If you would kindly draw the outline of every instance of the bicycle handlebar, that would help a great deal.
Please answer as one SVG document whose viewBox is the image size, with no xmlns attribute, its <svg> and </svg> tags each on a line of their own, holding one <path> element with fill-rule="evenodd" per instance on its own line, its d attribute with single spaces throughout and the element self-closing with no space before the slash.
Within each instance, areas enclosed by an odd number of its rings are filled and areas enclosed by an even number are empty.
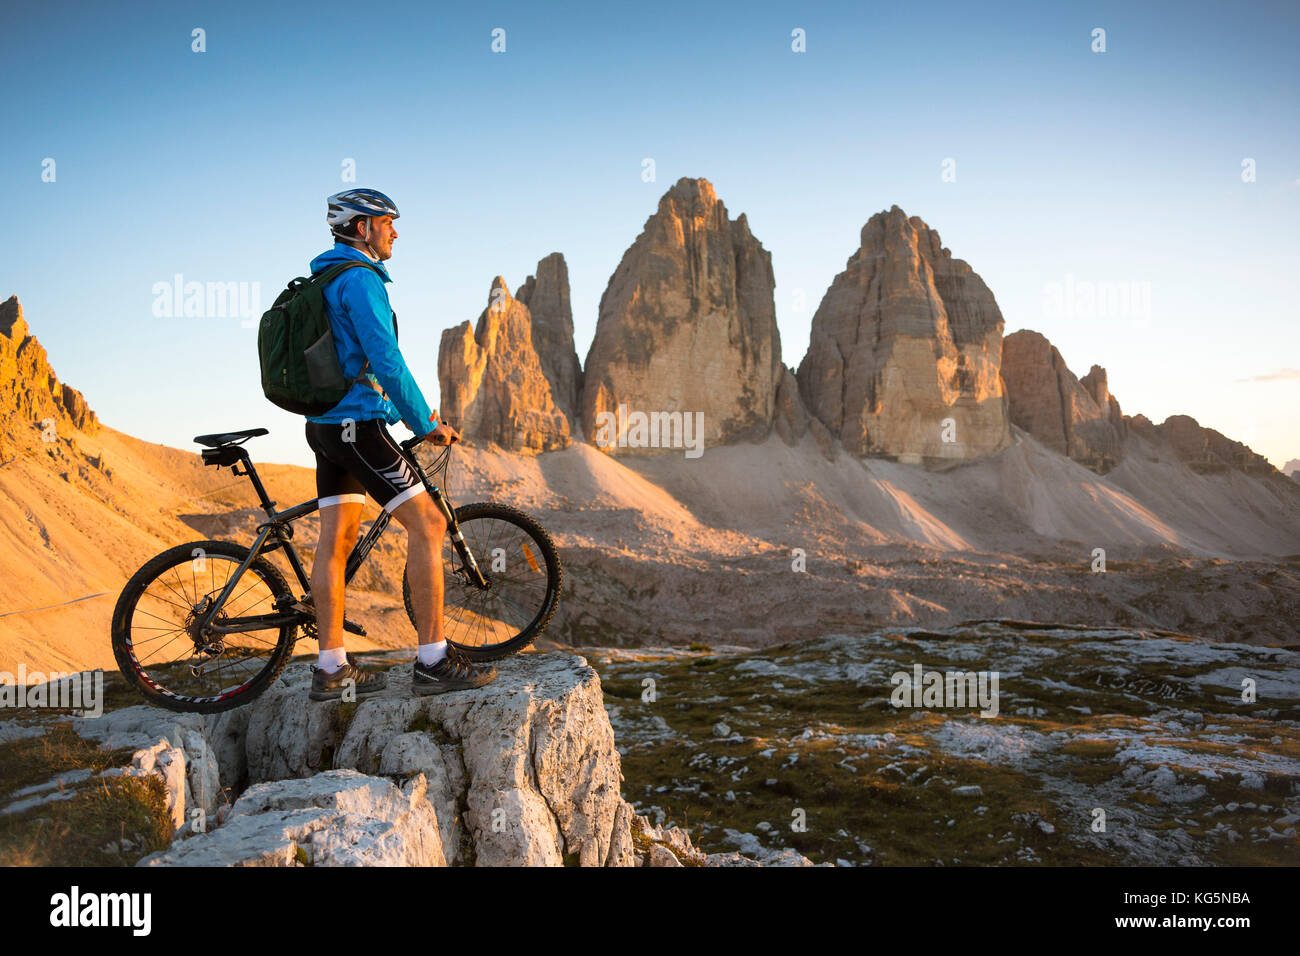
<svg viewBox="0 0 1300 956">
<path fill-rule="evenodd" d="M 423 435 L 414 436 L 399 443 L 400 447 L 405 451 L 411 451 L 416 447 L 425 442 L 434 432 L 429 432 Z M 437 442 L 433 443 L 440 448 L 448 448 L 460 439 L 458 438 L 449 443 Z"/>
</svg>

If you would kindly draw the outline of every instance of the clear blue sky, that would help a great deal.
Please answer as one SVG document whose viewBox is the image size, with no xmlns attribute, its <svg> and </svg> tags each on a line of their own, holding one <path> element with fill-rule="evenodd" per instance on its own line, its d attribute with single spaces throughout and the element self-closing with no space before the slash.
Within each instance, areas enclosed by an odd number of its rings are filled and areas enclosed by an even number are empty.
<svg viewBox="0 0 1300 956">
<path fill-rule="evenodd" d="M 544 254 L 560 250 L 569 262 L 579 357 L 586 357 L 606 281 L 666 189 L 681 175 L 710 178 L 733 218 L 744 212 L 773 259 L 784 362 L 798 366 L 819 298 L 856 248 L 862 223 L 892 203 L 927 221 L 994 291 L 1010 331 L 1031 327 L 1050 337 L 1077 375 L 1100 363 L 1125 411 L 1161 419 L 1182 412 L 1252 445 L 1279 465 L 1300 454 L 1300 229 L 1300 10 L 1295 3 L 893 4 L 491 4 L 452 14 L 428 4 L 165 3 L 17 6 L 6 11 L 0 176 L 10 217 L 0 260 L 0 298 L 17 293 L 60 378 L 81 389 L 107 425 L 182 449 L 200 432 L 265 425 L 273 434 L 254 443 L 255 459 L 310 463 L 299 419 L 269 406 L 258 388 L 255 333 L 236 318 L 155 318 L 153 286 L 182 273 L 186 281 L 260 283 L 263 307 L 327 245 L 323 198 L 340 189 L 343 160 L 356 160 L 357 182 L 392 194 L 402 210 L 390 286 L 405 354 L 432 405 L 437 405 L 436 357 L 441 330 L 479 315 L 497 273 L 516 288 Z M 1151 314 L 1105 317 L 1052 313 L 1045 290 L 1071 276 L 1074 282 L 1149 283 Z M 806 30 L 807 53 L 791 52 L 792 29 Z M 1106 29 L 1106 53 L 1091 52 L 1093 28 Z M 206 53 L 191 52 L 193 28 L 206 30 Z M 643 158 L 656 160 L 657 182 L 641 181 Z M 490 50 L 495 27 L 506 30 L 506 53 Z M 1242 159 L 1255 160 L 1256 182 L 1242 183 Z M 56 181 L 42 182 L 43 159 L 55 159 Z M 946 158 L 956 160 L 956 181 L 940 178 Z"/>
</svg>

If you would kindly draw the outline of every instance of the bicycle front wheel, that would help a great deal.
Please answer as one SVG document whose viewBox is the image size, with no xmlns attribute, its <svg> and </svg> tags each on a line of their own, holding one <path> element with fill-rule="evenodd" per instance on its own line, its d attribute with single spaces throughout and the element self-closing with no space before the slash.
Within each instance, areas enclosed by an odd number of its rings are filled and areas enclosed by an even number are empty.
<svg viewBox="0 0 1300 956">
<path fill-rule="evenodd" d="M 513 507 L 488 501 L 459 506 L 455 513 L 466 546 L 488 582 L 486 589 L 476 585 L 448 536 L 443 547 L 444 607 L 443 621 L 446 640 L 473 661 L 488 661 L 503 658 L 531 644 L 549 623 L 558 606 L 562 585 L 562 570 L 557 551 L 548 533 L 533 518 Z M 410 622 L 416 623 L 408 576 L 403 570 L 403 598 Z"/>
<path fill-rule="evenodd" d="M 128 581 L 116 605 L 112 620 L 112 647 L 122 675 L 153 704 L 175 711 L 221 712 L 247 703 L 268 687 L 289 662 L 296 639 L 297 625 L 275 623 L 284 616 L 275 607 L 292 603 L 292 593 L 282 574 L 265 559 L 258 557 L 242 575 L 212 623 L 250 627 L 238 633 L 202 634 L 197 625 L 249 553 L 249 549 L 231 542 L 199 541 L 171 548 L 150 560 Z"/>
</svg>

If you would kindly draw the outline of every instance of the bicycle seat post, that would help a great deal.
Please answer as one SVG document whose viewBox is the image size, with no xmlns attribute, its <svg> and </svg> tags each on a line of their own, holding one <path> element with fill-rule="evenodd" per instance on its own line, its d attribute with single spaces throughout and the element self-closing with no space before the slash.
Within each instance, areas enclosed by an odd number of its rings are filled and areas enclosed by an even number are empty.
<svg viewBox="0 0 1300 956">
<path fill-rule="evenodd" d="M 275 519 L 274 501 L 270 500 L 265 488 L 252 462 L 245 453 L 243 460 L 245 471 L 241 473 L 237 471 L 237 466 L 232 466 L 232 472 L 238 475 L 247 475 L 250 479 L 259 498 L 262 508 L 270 518 Z"/>
</svg>

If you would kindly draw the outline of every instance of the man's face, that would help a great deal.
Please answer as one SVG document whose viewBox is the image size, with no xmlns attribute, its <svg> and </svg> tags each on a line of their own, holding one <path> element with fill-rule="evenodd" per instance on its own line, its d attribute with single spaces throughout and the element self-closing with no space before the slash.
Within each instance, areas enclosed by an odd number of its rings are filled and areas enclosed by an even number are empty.
<svg viewBox="0 0 1300 956">
<path fill-rule="evenodd" d="M 392 254 L 393 243 L 398 236 L 394 223 L 393 217 L 388 215 L 380 217 L 372 217 L 367 220 L 367 237 L 373 250 L 381 261 L 389 259 Z"/>
</svg>

